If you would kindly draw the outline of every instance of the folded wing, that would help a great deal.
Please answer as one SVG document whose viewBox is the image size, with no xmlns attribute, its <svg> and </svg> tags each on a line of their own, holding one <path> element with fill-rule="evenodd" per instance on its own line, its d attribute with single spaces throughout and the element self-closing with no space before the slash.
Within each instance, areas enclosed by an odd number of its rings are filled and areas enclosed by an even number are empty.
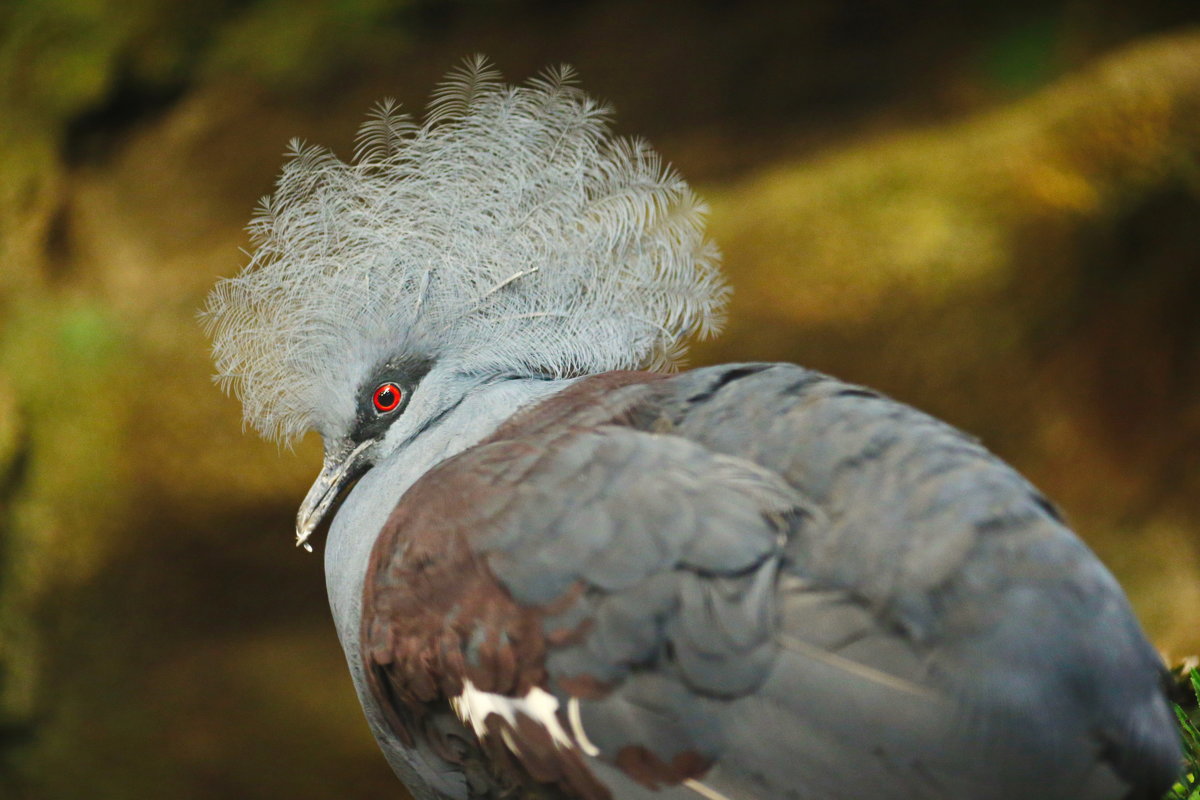
<svg viewBox="0 0 1200 800">
<path fill-rule="evenodd" d="M 488 440 L 431 470 L 404 496 L 379 538 L 364 593 L 363 654 L 373 690 L 402 740 L 432 739 L 441 755 L 470 775 L 471 796 L 492 797 L 517 789 L 549 797 L 660 797 L 756 798 L 1121 797 L 1140 785 L 1152 791 L 1173 773 L 1175 754 L 1155 660 L 1113 579 L 1027 483 L 964 435 L 900 404 L 812 372 L 789 366 L 738 365 L 670 377 L 618 372 L 588 379 L 510 421 Z"/>
</svg>

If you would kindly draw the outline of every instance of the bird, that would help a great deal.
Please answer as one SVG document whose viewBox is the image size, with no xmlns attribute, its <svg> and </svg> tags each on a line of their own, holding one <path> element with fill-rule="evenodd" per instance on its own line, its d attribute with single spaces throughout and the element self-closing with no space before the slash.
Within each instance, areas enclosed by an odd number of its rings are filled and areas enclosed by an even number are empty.
<svg viewBox="0 0 1200 800">
<path fill-rule="evenodd" d="M 220 385 L 241 399 L 245 425 L 282 443 L 316 430 L 324 444 L 324 462 L 296 517 L 302 547 L 326 520 L 325 573 L 332 615 L 367 722 L 391 767 L 416 800 L 511 798 L 608 800 L 1107 799 L 1159 798 L 1181 771 L 1180 742 L 1166 694 L 1166 673 L 1117 581 L 1036 488 L 972 437 L 884 394 L 795 364 L 755 362 L 678 369 L 688 342 L 719 332 L 730 292 L 705 229 L 706 206 L 645 141 L 614 135 L 610 108 L 584 92 L 567 66 L 509 85 L 487 59 L 475 56 L 444 77 L 419 120 L 388 99 L 369 112 L 349 161 L 294 139 L 273 194 L 263 200 L 249 228 L 255 247 L 238 275 L 219 280 L 202 310 Z"/>
</svg>

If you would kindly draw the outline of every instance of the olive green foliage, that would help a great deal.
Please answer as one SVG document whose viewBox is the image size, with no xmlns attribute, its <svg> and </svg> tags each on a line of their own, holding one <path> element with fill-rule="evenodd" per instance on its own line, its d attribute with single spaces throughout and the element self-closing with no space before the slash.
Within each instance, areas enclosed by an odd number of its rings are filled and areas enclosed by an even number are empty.
<svg viewBox="0 0 1200 800">
<path fill-rule="evenodd" d="M 1176 705 L 1174 709 L 1180 724 L 1185 750 L 1185 773 L 1180 781 L 1167 796 L 1164 800 L 1198 800 L 1200 796 L 1200 715 L 1196 712 L 1200 704 L 1200 669 L 1193 669 L 1181 676 L 1181 683 L 1186 685 L 1195 699 L 1184 704 Z"/>
</svg>

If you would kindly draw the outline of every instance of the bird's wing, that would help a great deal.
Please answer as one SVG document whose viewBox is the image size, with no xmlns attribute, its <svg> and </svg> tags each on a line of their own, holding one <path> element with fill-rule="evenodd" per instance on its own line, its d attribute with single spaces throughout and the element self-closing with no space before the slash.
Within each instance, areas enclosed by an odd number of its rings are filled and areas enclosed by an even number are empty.
<svg viewBox="0 0 1200 800">
<path fill-rule="evenodd" d="M 1043 584 L 1081 595 L 1080 615 L 1113 607 L 1108 575 L 1061 541 L 1052 512 L 1023 481 L 952 429 L 880 397 L 800 369 L 747 365 L 659 380 L 633 375 L 587 380 L 507 424 L 488 441 L 438 466 L 412 487 L 392 514 L 375 548 L 364 594 L 363 654 L 372 689 L 402 738 L 411 737 L 428 709 L 452 707 L 470 730 L 460 758 L 481 747 L 497 781 L 546 787 L 577 797 L 608 798 L 594 765 L 650 788 L 682 785 L 711 798 L 894 797 L 988 796 L 990 756 L 1023 754 L 983 745 L 1010 739 L 1018 749 L 1047 741 L 1064 749 L 1047 757 L 1087 761 L 1077 772 L 1086 780 L 1105 743 L 1059 742 L 1063 737 L 987 728 L 1044 721 L 996 713 L 986 692 L 995 689 L 1019 704 L 1048 700 L 1051 712 L 1077 709 L 1055 698 L 1019 697 L 1027 671 L 1042 666 L 1004 620 L 1022 602 L 1037 615 L 1057 603 Z M 973 693 L 967 672 L 996 666 L 971 662 L 972 643 L 1031 662 L 1010 664 L 1015 686 L 986 674 L 987 690 Z M 1050 636 L 1068 635 L 1069 616 L 1038 621 Z M 1141 652 L 1108 657 L 1117 673 Z M 1012 534 L 984 544 L 989 524 Z M 1128 613 L 1119 603 L 1110 618 L 1123 625 Z"/>
<path fill-rule="evenodd" d="M 619 692 L 648 678 L 661 681 L 661 700 L 686 709 L 689 693 L 741 696 L 764 679 L 775 650 L 772 616 L 775 577 L 791 514 L 802 499 L 778 475 L 742 459 L 716 454 L 682 438 L 651 433 L 612 423 L 612 394 L 603 424 L 588 424 L 575 407 L 562 407 L 572 422 L 547 426 L 542 416 L 444 463 L 413 486 L 392 515 L 375 550 L 364 596 L 363 650 L 375 692 L 394 713 L 392 725 L 403 729 L 427 705 L 452 703 L 463 720 L 475 729 L 495 762 L 515 762 L 537 782 L 558 784 L 581 797 L 607 797 L 583 758 L 600 753 L 647 785 L 678 783 L 704 771 L 716 755 L 711 736 Z M 625 395 L 640 395 L 638 383 Z"/>
</svg>

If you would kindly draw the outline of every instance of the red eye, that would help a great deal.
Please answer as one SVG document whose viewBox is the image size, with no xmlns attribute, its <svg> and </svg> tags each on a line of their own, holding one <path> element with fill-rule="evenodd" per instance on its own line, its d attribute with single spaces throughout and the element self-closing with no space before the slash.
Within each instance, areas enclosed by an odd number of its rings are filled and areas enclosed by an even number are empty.
<svg viewBox="0 0 1200 800">
<path fill-rule="evenodd" d="M 396 409 L 400 404 L 402 397 L 402 393 L 399 387 L 393 383 L 383 383 L 375 391 L 373 397 L 373 403 L 376 410 L 381 413 L 388 413 Z"/>
</svg>

